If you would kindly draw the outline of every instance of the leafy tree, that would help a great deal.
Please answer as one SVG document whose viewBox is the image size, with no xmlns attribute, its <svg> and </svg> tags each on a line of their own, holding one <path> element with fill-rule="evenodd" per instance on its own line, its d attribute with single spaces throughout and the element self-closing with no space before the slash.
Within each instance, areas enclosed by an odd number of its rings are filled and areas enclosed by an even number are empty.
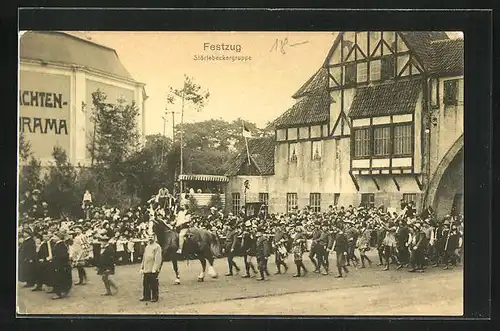
<svg viewBox="0 0 500 331">
<path fill-rule="evenodd" d="M 31 143 L 25 139 L 24 134 L 20 132 L 19 139 L 19 156 L 21 161 L 23 162 L 27 162 L 32 155 L 31 147 Z"/>
<path fill-rule="evenodd" d="M 41 166 L 41 162 L 33 157 L 31 157 L 26 165 L 20 166 L 19 177 L 19 195 L 20 195 L 27 191 L 31 192 L 35 189 L 40 189 L 43 185 L 43 181 L 41 178 L 41 172 L 42 168 Z"/>
<path fill-rule="evenodd" d="M 45 200 L 50 207 L 51 213 L 56 217 L 63 215 L 70 215 L 75 217 L 80 216 L 81 210 L 81 197 L 79 193 L 76 189 L 76 185 L 78 176 L 75 167 L 68 161 L 66 152 L 61 148 L 57 146 L 54 147 L 52 155 L 54 159 L 55 165 L 50 167 L 49 173 L 46 175 L 44 188 L 42 193 Z"/>
<path fill-rule="evenodd" d="M 92 138 L 88 147 L 91 153 L 92 162 L 110 168 L 116 168 L 134 152 L 137 151 L 139 144 L 139 133 L 137 127 L 137 118 L 139 115 L 139 111 L 135 103 L 127 104 L 121 99 L 117 100 L 117 104 L 106 103 L 107 95 L 98 89 L 96 92 L 92 93 L 93 104 L 92 121 L 94 125 L 94 130 Z"/>
</svg>

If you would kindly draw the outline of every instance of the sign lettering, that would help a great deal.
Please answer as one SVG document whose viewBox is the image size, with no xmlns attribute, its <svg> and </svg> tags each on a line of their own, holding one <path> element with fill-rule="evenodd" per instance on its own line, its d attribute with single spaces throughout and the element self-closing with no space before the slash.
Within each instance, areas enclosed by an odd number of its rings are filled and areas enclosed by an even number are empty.
<svg viewBox="0 0 500 331">
<path fill-rule="evenodd" d="M 62 107 L 67 105 L 66 101 L 62 101 L 62 93 L 43 92 L 37 91 L 19 90 L 19 104 L 22 106 L 40 107 L 47 108 L 57 108 L 62 109 Z"/>
<path fill-rule="evenodd" d="M 38 133 L 44 134 L 53 133 L 57 135 L 68 135 L 67 121 L 63 119 L 48 119 L 25 117 L 20 117 L 20 124 L 21 132 Z"/>
</svg>

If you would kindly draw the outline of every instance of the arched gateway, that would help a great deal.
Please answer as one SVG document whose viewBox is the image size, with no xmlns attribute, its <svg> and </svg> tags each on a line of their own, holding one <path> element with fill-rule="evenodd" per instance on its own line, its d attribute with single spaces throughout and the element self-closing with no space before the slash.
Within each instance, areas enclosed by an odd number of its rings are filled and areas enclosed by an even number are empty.
<svg viewBox="0 0 500 331">
<path fill-rule="evenodd" d="M 442 159 L 435 171 L 429 183 L 425 199 L 425 205 L 433 207 L 439 217 L 452 213 L 462 213 L 463 211 L 464 172 L 463 168 L 464 152 L 464 138 L 463 133 L 455 142 Z"/>
</svg>

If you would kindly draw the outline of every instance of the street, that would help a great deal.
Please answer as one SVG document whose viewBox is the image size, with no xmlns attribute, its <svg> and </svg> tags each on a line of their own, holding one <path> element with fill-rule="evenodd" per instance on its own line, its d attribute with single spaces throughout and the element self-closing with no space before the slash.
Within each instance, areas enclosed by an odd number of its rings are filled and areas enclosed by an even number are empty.
<svg viewBox="0 0 500 331">
<path fill-rule="evenodd" d="M 142 293 L 142 282 L 138 264 L 116 267 L 116 274 L 113 278 L 119 288 L 118 294 L 111 297 L 99 296 L 105 291 L 102 281 L 93 268 L 87 268 L 89 283 L 84 286 L 74 286 L 68 298 L 60 300 L 51 300 L 51 295 L 43 292 L 32 292 L 28 289 L 19 287 L 18 312 L 30 314 L 239 314 L 264 315 L 463 315 L 463 277 L 462 266 L 445 271 L 440 268 L 428 268 L 425 273 L 408 273 L 407 269 L 384 271 L 374 263 L 372 267 L 357 270 L 352 267 L 346 278 L 335 278 L 336 268 L 327 276 L 310 273 L 304 278 L 292 278 L 295 267 L 290 257 L 288 264 L 290 268 L 287 274 L 273 275 L 275 268 L 272 255 L 269 264 L 270 277 L 265 282 L 257 282 L 254 278 L 242 279 L 240 275 L 229 277 L 223 276 L 227 269 L 226 260 L 219 259 L 214 263 L 220 278 L 212 279 L 207 275 L 204 283 L 198 283 L 196 279 L 201 267 L 198 261 L 181 262 L 179 266 L 181 274 L 181 285 L 173 285 L 174 277 L 170 262 L 164 263 L 160 276 L 160 300 L 156 303 L 144 303 L 138 301 Z M 313 270 L 311 262 L 304 255 L 304 260 L 309 272 Z M 235 258 L 238 266 L 243 267 L 242 258 Z M 371 251 L 368 256 L 375 262 L 375 252 Z M 335 260 L 330 259 L 330 265 L 335 266 Z M 77 279 L 75 270 L 72 279 Z"/>
</svg>

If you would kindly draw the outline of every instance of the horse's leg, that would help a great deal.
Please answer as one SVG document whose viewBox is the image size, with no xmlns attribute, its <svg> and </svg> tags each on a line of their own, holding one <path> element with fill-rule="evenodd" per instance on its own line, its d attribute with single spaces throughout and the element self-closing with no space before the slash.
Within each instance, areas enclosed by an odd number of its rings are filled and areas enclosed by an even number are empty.
<svg viewBox="0 0 500 331">
<path fill-rule="evenodd" d="M 202 270 L 199 276 L 198 277 L 198 282 L 203 282 L 204 280 L 205 273 L 206 269 L 206 261 L 205 257 L 201 256 L 200 255 L 199 259 L 201 263 L 202 267 Z"/>
<path fill-rule="evenodd" d="M 218 278 L 218 275 L 215 269 L 214 268 L 214 259 L 212 255 L 210 254 L 205 258 L 208 260 L 209 264 L 208 271 L 209 275 L 213 278 Z"/>
<path fill-rule="evenodd" d="M 175 273 L 176 277 L 175 281 L 174 281 L 176 285 L 179 285 L 180 283 L 180 279 L 178 269 L 178 264 L 176 259 L 174 257 L 171 262 L 172 262 L 173 269 Z"/>
</svg>

